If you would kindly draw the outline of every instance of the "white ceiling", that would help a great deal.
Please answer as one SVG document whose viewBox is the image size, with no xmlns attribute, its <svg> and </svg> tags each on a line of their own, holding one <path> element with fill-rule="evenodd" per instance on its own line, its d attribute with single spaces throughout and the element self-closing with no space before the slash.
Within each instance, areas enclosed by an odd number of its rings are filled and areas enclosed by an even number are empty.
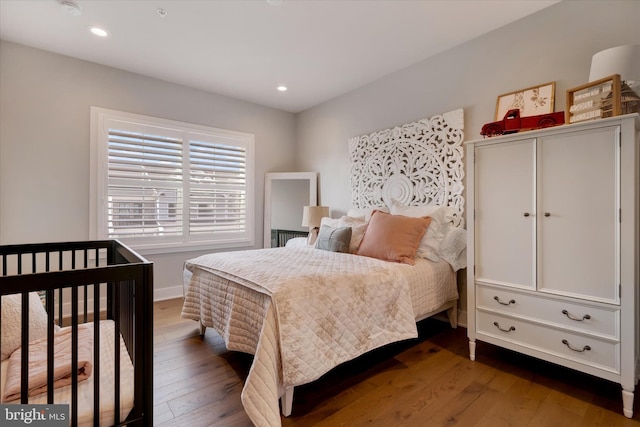
<svg viewBox="0 0 640 427">
<path fill-rule="evenodd" d="M 302 111 L 533 13 L 558 1 L 529 0 L 525 1 L 508 0 L 409 1 L 285 0 L 276 6 L 277 0 L 119 1 L 75 0 L 83 12 L 78 16 L 69 15 L 57 0 L 0 0 L 0 38 L 180 84 L 292 112 Z M 100 25 L 110 32 L 109 38 L 100 39 L 87 32 L 90 25 Z M 290 89 L 283 93 L 275 90 L 281 83 Z M 158 7 L 167 10 L 163 18 L 157 12 Z"/>
</svg>

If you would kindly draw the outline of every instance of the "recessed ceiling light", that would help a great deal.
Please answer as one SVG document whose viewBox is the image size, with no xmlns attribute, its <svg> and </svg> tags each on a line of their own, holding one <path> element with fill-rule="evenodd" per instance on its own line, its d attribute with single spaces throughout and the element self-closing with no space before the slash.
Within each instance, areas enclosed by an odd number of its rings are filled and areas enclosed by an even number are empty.
<svg viewBox="0 0 640 427">
<path fill-rule="evenodd" d="M 101 28 L 97 27 L 89 27 L 90 32 L 95 35 L 101 37 L 106 37 L 109 35 L 107 31 Z"/>
<path fill-rule="evenodd" d="M 286 86 L 282 85 L 281 85 L 277 87 L 277 90 L 281 92 L 283 92 L 287 91 L 288 88 Z"/>
<path fill-rule="evenodd" d="M 280 6 L 283 2 L 283 0 L 266 0 L 269 5 L 276 6 Z"/>
</svg>

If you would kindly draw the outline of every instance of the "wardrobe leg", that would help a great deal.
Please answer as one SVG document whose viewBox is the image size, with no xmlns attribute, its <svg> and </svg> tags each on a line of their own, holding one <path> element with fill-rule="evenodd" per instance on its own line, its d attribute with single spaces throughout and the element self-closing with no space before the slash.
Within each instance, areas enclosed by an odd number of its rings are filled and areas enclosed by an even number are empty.
<svg viewBox="0 0 640 427">
<path fill-rule="evenodd" d="M 622 389 L 623 409 L 624 416 L 628 418 L 633 418 L 633 412 L 634 394 L 633 390 L 628 390 Z"/>
</svg>

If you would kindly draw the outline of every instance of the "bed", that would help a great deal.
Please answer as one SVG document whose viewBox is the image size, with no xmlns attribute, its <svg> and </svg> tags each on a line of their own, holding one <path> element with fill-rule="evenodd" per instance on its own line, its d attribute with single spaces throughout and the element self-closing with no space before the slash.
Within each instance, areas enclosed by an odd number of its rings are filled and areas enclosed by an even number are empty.
<svg viewBox="0 0 640 427">
<path fill-rule="evenodd" d="M 309 232 L 293 230 L 271 229 L 271 247 L 284 247 L 289 240 L 293 238 L 302 237 L 306 237 Z"/>
<path fill-rule="evenodd" d="M 13 404 L 48 405 L 67 405 L 69 426 L 113 426 L 117 425 L 148 426 L 153 425 L 153 283 L 152 264 L 117 241 L 91 241 L 0 246 L 0 277 L 2 350 L 2 362 L 0 366 L 0 396 L 7 409 Z"/>
<path fill-rule="evenodd" d="M 241 395 L 243 405 L 253 423 L 258 426 L 281 425 L 279 399 L 285 416 L 291 415 L 294 388 L 315 380 L 338 365 L 389 343 L 417 337 L 416 321 L 445 311 L 453 328 L 457 323 L 457 301 L 456 270 L 463 268 L 466 238 L 462 218 L 462 109 L 403 126 L 349 140 L 352 165 L 352 209 L 340 218 L 324 218 L 316 245 L 305 245 L 305 239 L 291 239 L 285 247 L 209 254 L 187 261 L 184 268 L 185 294 L 182 316 L 199 322 L 204 335 L 206 328 L 213 328 L 222 336 L 228 349 L 255 355 Z"/>
</svg>

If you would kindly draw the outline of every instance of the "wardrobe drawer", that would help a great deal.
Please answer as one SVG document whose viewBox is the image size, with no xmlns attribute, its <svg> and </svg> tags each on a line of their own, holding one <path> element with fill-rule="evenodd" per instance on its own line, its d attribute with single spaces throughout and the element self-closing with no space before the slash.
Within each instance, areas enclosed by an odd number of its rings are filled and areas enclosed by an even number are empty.
<svg viewBox="0 0 640 427">
<path fill-rule="evenodd" d="M 544 294 L 529 294 L 508 289 L 503 289 L 479 285 L 476 288 L 477 308 L 506 313 L 516 316 L 532 319 L 545 323 L 553 324 L 584 332 L 614 339 L 620 339 L 620 313 L 619 308 L 614 306 L 610 308 L 584 304 L 557 298 Z"/>
<path fill-rule="evenodd" d="M 586 336 L 547 326 L 493 313 L 477 311 L 476 316 L 478 334 L 483 334 L 531 349 L 547 353 L 558 357 L 575 361 L 600 369 L 605 369 L 616 373 L 620 373 L 620 346 L 619 341 L 611 341 L 590 336 Z"/>
</svg>

